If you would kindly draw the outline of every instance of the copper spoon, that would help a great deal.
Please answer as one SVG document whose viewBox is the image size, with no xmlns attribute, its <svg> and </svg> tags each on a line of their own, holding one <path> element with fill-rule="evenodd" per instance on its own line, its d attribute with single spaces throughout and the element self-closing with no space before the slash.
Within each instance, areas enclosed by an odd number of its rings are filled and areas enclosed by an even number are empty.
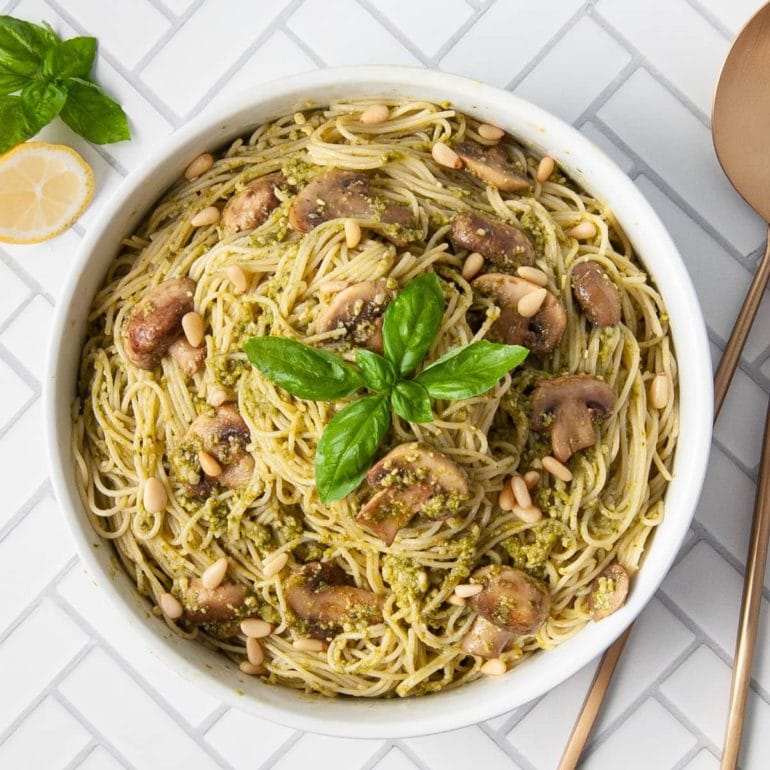
<svg viewBox="0 0 770 770">
<path fill-rule="evenodd" d="M 737 37 L 726 60 L 717 86 L 712 113 L 712 131 L 716 152 L 724 171 L 736 189 L 764 220 L 770 223 L 770 60 L 770 3 L 758 11 Z M 727 732 L 722 766 L 723 770 L 736 767 L 758 623 L 758 617 L 770 526 L 770 410 L 764 438 L 764 444 L 744 587 L 741 620 L 737 642 Z M 715 375 L 714 386 L 714 421 L 718 416 L 770 277 L 770 240 L 748 291 Z M 603 656 L 559 764 L 559 770 L 572 770 L 576 767 L 600 709 L 630 632 L 630 626 Z"/>
</svg>

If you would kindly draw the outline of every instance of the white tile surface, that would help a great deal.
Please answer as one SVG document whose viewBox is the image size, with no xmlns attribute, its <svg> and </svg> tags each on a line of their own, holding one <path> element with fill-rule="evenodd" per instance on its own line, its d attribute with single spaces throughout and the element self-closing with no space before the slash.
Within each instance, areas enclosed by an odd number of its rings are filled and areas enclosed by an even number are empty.
<svg viewBox="0 0 770 770">
<path fill-rule="evenodd" d="M 630 54 L 592 20 L 585 17 L 567 31 L 549 52 L 515 88 L 515 94 L 540 105 L 570 123 L 576 120 L 596 97 L 612 82 L 631 59 Z M 560 83 L 558 90 L 549 86 L 556 82 Z M 582 63 L 578 68 L 574 65 L 579 59 Z M 586 51 L 590 51 L 590 56 L 585 56 Z"/>
<path fill-rule="evenodd" d="M 629 145 L 713 227 L 743 253 L 750 253 L 764 240 L 766 227 L 730 186 L 717 163 L 708 129 L 646 70 L 640 69 L 631 76 L 598 112 L 599 118 Z"/>
<path fill-rule="evenodd" d="M 204 770 L 217 768 L 217 763 L 169 717 L 167 713 L 137 684 L 135 680 L 102 650 L 93 649 L 59 685 L 59 692 L 120 750 L 128 761 L 141 768 L 176 767 L 189 767 Z"/>
<path fill-rule="evenodd" d="M 91 736 L 78 720 L 53 698 L 48 696 L 32 712 L 0 747 L 0 767 L 16 770 L 53 770 L 66 767 L 69 763 L 88 743 Z"/>
<path fill-rule="evenodd" d="M 694 278 L 714 343 L 724 343 L 751 275 L 744 261 L 764 243 L 765 229 L 726 184 L 715 162 L 706 122 L 716 69 L 732 35 L 763 0 L 544 0 L 534 3 L 494 0 L 281 0 L 271 2 L 197 0 L 5 0 L 0 10 L 37 21 L 47 18 L 63 35 L 97 33 L 101 52 L 95 75 L 129 112 L 133 141 L 96 149 L 56 122 L 40 138 L 72 144 L 95 168 L 97 197 L 77 228 L 44 245 L 0 247 L 0 474 L 4 480 L 0 525 L 0 586 L 13 585 L 0 609 L 0 768 L 24 766 L 24 756 L 43 770 L 73 761 L 86 770 L 141 768 L 375 767 L 386 770 L 468 767 L 544 770 L 554 767 L 594 670 L 595 662 L 538 702 L 471 728 L 440 736 L 390 742 L 343 741 L 306 735 L 228 709 L 149 658 L 78 564 L 53 581 L 72 557 L 72 544 L 47 494 L 42 425 L 29 378 L 39 383 L 48 299 L 57 300 L 81 240 L 122 177 L 201 105 L 273 78 L 327 64 L 428 63 L 511 88 L 571 120 L 633 177 L 670 229 Z M 600 770 L 641 766 L 648 770 L 714 770 L 717 766 L 741 578 L 732 565 L 743 562 L 755 487 L 743 469 L 754 469 L 770 374 L 769 344 L 770 304 L 766 297 L 718 429 L 718 441 L 687 551 L 633 632 L 583 766 Z M 752 693 L 742 768 L 766 770 L 770 680 L 765 617 L 755 673 L 762 693 Z M 16 577 L 26 558 L 36 566 L 20 583 Z M 87 644 L 95 648 L 74 663 Z"/>
<path fill-rule="evenodd" d="M 688 3 L 665 0 L 647 0 L 643 3 L 619 3 L 614 0 L 600 0 L 595 11 L 613 27 L 643 55 L 646 60 L 672 84 L 687 96 L 706 115 L 710 113 L 715 82 L 729 47 L 728 40 Z"/>
<path fill-rule="evenodd" d="M 415 64 L 419 61 L 367 11 L 353 0 L 305 0 L 302 6 L 289 18 L 287 25 L 297 35 L 328 65 L 344 65 L 381 63 L 396 64 Z M 344 24 L 328 24 L 329 19 L 345 20 Z"/>
</svg>

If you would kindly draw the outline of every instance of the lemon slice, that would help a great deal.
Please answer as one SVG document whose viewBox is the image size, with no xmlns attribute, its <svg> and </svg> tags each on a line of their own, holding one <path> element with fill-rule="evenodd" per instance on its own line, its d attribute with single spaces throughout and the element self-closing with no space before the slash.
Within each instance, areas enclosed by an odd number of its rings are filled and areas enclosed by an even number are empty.
<svg viewBox="0 0 770 770">
<path fill-rule="evenodd" d="M 94 184 L 92 168 L 78 153 L 66 146 L 27 141 L 0 157 L 0 242 L 24 244 L 41 242 L 53 238 L 74 224 L 89 204 L 93 196 Z"/>
</svg>

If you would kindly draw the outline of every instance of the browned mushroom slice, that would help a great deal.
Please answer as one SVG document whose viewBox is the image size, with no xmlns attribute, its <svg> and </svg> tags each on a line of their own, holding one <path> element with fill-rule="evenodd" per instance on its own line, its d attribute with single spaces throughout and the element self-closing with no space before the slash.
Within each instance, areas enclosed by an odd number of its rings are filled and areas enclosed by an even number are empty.
<svg viewBox="0 0 770 770">
<path fill-rule="evenodd" d="M 199 624 L 231 621 L 248 614 L 247 599 L 251 594 L 245 585 L 237 583 L 222 583 L 217 588 L 211 589 L 205 588 L 199 578 L 190 581 L 188 589 L 182 599 L 184 613 L 183 617 L 192 623 Z M 255 610 L 257 602 L 253 602 Z"/>
<path fill-rule="evenodd" d="M 432 492 L 430 484 L 414 484 L 402 489 L 392 487 L 383 489 L 376 493 L 360 511 L 356 520 L 378 537 L 387 545 L 391 545 L 398 531 L 407 524 L 421 507 L 431 496 Z"/>
<path fill-rule="evenodd" d="M 391 544 L 396 533 L 416 515 L 421 514 L 432 520 L 440 521 L 457 514 L 470 494 L 465 473 L 448 457 L 440 451 L 419 442 L 411 442 L 397 446 L 370 469 L 365 479 L 371 487 L 380 490 L 358 514 L 357 521 L 382 539 L 387 545 Z"/>
<path fill-rule="evenodd" d="M 625 603 L 629 588 L 629 576 L 626 570 L 618 563 L 613 563 L 603 570 L 592 583 L 589 598 L 589 606 L 593 620 L 598 621 L 613 613 Z"/>
<path fill-rule="evenodd" d="M 468 141 L 459 143 L 454 146 L 455 151 L 463 161 L 465 168 L 485 182 L 492 184 L 502 191 L 522 191 L 530 188 L 530 181 L 508 160 L 505 148 L 501 145 L 495 145 L 491 147 L 485 147 L 473 142 Z"/>
<path fill-rule="evenodd" d="M 467 654 L 487 658 L 497 658 L 506 648 L 515 637 L 513 632 L 493 624 L 480 614 L 475 620 L 471 628 L 462 639 L 462 648 Z"/>
<path fill-rule="evenodd" d="M 368 625 L 382 622 L 382 609 L 383 598 L 370 591 L 347 585 L 345 573 L 336 565 L 318 562 L 309 562 L 293 573 L 287 580 L 285 590 L 286 601 L 291 609 L 305 624 L 305 632 L 313 638 L 330 640 L 344 623 L 364 622 Z"/>
<path fill-rule="evenodd" d="M 215 482 L 231 489 L 240 488 L 247 485 L 251 479 L 254 468 L 254 460 L 246 448 L 251 439 L 248 427 L 234 406 L 226 404 L 217 408 L 213 415 L 201 414 L 191 424 L 180 446 L 175 452 L 172 458 L 176 473 L 186 483 L 191 494 L 204 495 L 211 491 Z M 198 463 L 197 454 L 201 449 L 214 457 L 222 468 L 222 473 L 216 477 L 206 476 Z"/>
<path fill-rule="evenodd" d="M 548 617 L 551 601 L 549 590 L 543 582 L 532 577 L 519 568 L 489 565 L 476 570 L 471 576 L 472 582 L 482 584 L 483 590 L 468 599 L 469 605 L 484 618 L 496 626 L 518 635 L 533 633 L 539 629 Z"/>
<path fill-rule="evenodd" d="M 569 375 L 540 383 L 532 397 L 532 409 L 531 424 L 534 430 L 543 430 L 550 426 L 553 454 L 561 462 L 568 460 L 575 452 L 593 445 L 596 440 L 593 419 L 607 419 L 615 407 L 615 395 L 606 383 L 587 375 Z"/>
<path fill-rule="evenodd" d="M 255 229 L 265 222 L 271 211 L 280 205 L 280 201 L 275 192 L 276 188 L 281 189 L 286 183 L 285 178 L 281 172 L 276 172 L 259 178 L 249 183 L 244 189 L 229 200 L 222 213 L 222 225 L 226 228 L 238 231 Z"/>
<path fill-rule="evenodd" d="M 478 252 L 491 262 L 511 272 L 521 266 L 530 266 L 534 264 L 536 253 L 534 245 L 526 233 L 512 225 L 475 212 L 465 212 L 455 216 L 452 221 L 450 235 L 453 245 L 457 248 L 464 248 L 472 252 Z"/>
<path fill-rule="evenodd" d="M 380 354 L 383 352 L 382 333 L 383 315 L 387 306 L 394 296 L 394 292 L 388 288 L 386 282 L 381 280 L 357 283 L 340 291 L 326 308 L 320 312 L 316 322 L 316 332 L 321 333 L 341 328 L 346 330 L 345 338 L 355 345 L 366 347 Z"/>
<path fill-rule="evenodd" d="M 156 366 L 174 341 L 183 333 L 181 323 L 182 317 L 193 310 L 193 299 L 196 283 L 188 278 L 175 278 L 162 282 L 148 291 L 133 310 L 126 326 L 126 354 L 133 363 L 142 369 L 151 370 Z"/>
<path fill-rule="evenodd" d="M 342 217 L 377 221 L 383 225 L 382 234 L 397 245 L 403 245 L 407 242 L 398 234 L 398 229 L 415 225 L 410 211 L 406 207 L 391 203 L 374 201 L 369 192 L 369 178 L 365 173 L 332 169 L 315 177 L 299 192 L 292 205 L 289 214 L 289 224 L 297 231 L 305 233 L 325 222 Z"/>
<path fill-rule="evenodd" d="M 575 265 L 572 270 L 572 287 L 573 293 L 588 319 L 593 325 L 601 327 L 616 325 L 620 321 L 621 313 L 620 303 L 617 289 L 603 269 L 595 262 L 587 261 Z"/>
<path fill-rule="evenodd" d="M 490 329 L 489 338 L 494 341 L 525 346 L 535 354 L 541 355 L 552 351 L 560 341 L 566 327 L 567 318 L 565 309 L 559 300 L 549 291 L 539 311 L 533 316 L 526 318 L 520 315 L 517 310 L 518 302 L 524 295 L 533 290 L 533 285 L 521 278 L 501 273 L 489 273 L 476 278 L 472 283 L 473 288 L 481 294 L 492 298 L 500 309 L 500 315 Z"/>
<path fill-rule="evenodd" d="M 199 371 L 205 361 L 206 353 L 206 349 L 204 345 L 197 348 L 192 347 L 184 337 L 180 337 L 168 347 L 168 353 L 182 370 L 189 376 Z"/>
</svg>

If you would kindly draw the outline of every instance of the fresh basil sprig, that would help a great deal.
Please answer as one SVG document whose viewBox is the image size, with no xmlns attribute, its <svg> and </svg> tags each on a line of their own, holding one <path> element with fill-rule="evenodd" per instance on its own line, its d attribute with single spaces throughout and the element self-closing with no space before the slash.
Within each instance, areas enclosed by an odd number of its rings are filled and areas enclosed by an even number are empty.
<svg viewBox="0 0 770 770">
<path fill-rule="evenodd" d="M 130 139 L 127 115 L 90 77 L 96 54 L 96 38 L 79 36 L 62 42 L 50 26 L 40 26 L 8 16 L 0 16 L 0 154 L 31 137 L 58 116 L 76 132 L 92 142 L 102 144 Z"/>
<path fill-rule="evenodd" d="M 384 357 L 366 349 L 356 350 L 357 368 L 335 355 L 283 337 L 259 337 L 246 340 L 245 350 L 250 361 L 268 379 L 299 398 L 324 401 L 345 398 L 364 388 L 376 394 L 358 399 L 340 410 L 328 424 L 318 444 L 315 461 L 316 486 L 323 503 L 341 499 L 361 483 L 390 427 L 392 411 L 409 422 L 424 423 L 434 420 L 430 399 L 465 399 L 484 393 L 509 371 L 522 363 L 529 352 L 526 348 L 480 341 L 452 350 L 411 379 L 404 377 L 416 369 L 433 344 L 442 322 L 445 304 L 440 282 L 436 274 L 423 274 L 409 282 L 388 306 L 383 321 Z"/>
</svg>

